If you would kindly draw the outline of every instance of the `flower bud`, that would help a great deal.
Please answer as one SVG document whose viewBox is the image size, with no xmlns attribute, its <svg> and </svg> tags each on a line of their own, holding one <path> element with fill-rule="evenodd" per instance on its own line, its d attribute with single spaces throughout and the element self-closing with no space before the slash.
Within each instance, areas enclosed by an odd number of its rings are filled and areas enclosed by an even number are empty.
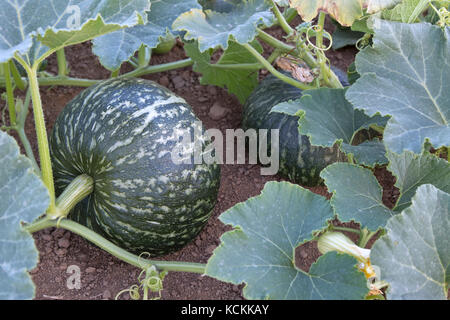
<svg viewBox="0 0 450 320">
<path fill-rule="evenodd" d="M 321 253 L 324 254 L 331 251 L 335 251 L 353 256 L 359 261 L 358 268 L 365 273 L 366 278 L 375 277 L 376 275 L 374 270 L 370 263 L 370 249 L 361 248 L 354 243 L 347 237 L 343 234 L 339 232 L 327 232 L 321 236 L 318 241 L 318 248 Z"/>
</svg>

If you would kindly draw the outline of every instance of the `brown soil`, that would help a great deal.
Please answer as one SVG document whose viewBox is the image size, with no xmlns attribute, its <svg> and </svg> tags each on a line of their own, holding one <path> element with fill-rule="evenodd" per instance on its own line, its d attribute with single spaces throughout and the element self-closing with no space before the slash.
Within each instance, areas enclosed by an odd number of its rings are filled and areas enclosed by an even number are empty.
<svg viewBox="0 0 450 320">
<path fill-rule="evenodd" d="M 36 299 L 113 299 L 118 292 L 136 284 L 140 270 L 119 260 L 78 236 L 62 229 L 49 229 L 33 234 L 40 254 L 40 263 L 31 273 L 37 288 Z M 217 203 L 213 215 L 204 229 L 193 242 L 181 250 L 163 257 L 160 259 L 206 263 L 215 248 L 219 244 L 221 235 L 230 228 L 218 220 L 219 215 L 236 204 L 259 194 L 266 182 L 270 180 L 283 180 L 277 176 L 260 176 L 258 165 L 222 165 L 221 185 Z M 143 77 L 158 82 L 184 98 L 192 107 L 206 128 L 218 128 L 222 130 L 240 127 L 241 111 L 242 107 L 236 98 L 220 88 L 212 86 L 203 86 L 199 84 L 199 75 L 190 68 L 180 69 Z M 242 292 L 243 284 L 238 286 L 221 282 L 208 277 L 188 273 L 172 272 L 165 278 L 162 299 L 243 299 Z M 109 72 L 104 69 L 92 53 L 90 42 L 66 48 L 66 53 L 70 69 L 70 76 L 94 79 L 109 78 Z M 73 87 L 41 87 L 41 93 L 47 127 L 49 133 L 57 116 L 64 106 L 84 88 Z M 307 243 L 297 249 L 297 265 L 307 271 L 310 265 L 320 255 L 314 243 Z M 356 50 L 350 46 L 335 52 L 331 50 L 328 54 L 331 63 L 345 70 L 353 60 Z M 67 289 L 66 282 L 68 277 L 67 268 L 71 265 L 78 265 L 81 270 L 81 290 Z M 151 64 L 157 64 L 186 58 L 182 46 L 178 44 L 169 54 L 152 57 Z M 386 186 L 385 199 L 387 203 L 392 203 L 393 188 L 393 178 L 383 169 L 377 169 L 377 175 L 382 185 Z M 219 120 L 212 120 L 208 113 L 215 101 L 228 110 L 227 114 Z M 27 121 L 26 131 L 37 157 L 37 147 L 32 114 Z M 56 59 L 53 55 L 49 60 L 48 72 L 57 73 Z M 315 187 L 311 191 L 330 197 L 325 187 Z M 281 34 L 280 30 L 275 29 L 270 32 L 280 38 Z M 129 65 L 123 65 L 122 72 L 131 70 Z M 127 293 L 120 298 L 131 299 Z M 347 226 L 356 225 L 348 222 Z M 5 106 L 2 100 L 0 107 Z"/>
</svg>

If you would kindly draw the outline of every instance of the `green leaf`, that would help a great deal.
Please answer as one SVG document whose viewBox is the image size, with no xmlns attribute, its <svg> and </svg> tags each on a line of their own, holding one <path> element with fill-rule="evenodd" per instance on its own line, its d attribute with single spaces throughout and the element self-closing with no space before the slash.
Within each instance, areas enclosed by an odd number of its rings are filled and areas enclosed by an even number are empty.
<svg viewBox="0 0 450 320">
<path fill-rule="evenodd" d="M 403 0 L 401 3 L 397 4 L 394 8 L 382 11 L 382 18 L 386 20 L 397 21 L 407 23 L 413 23 L 417 18 L 429 5 L 429 0 Z"/>
<path fill-rule="evenodd" d="M 195 61 L 193 70 L 202 74 L 200 83 L 206 85 L 206 84 L 215 85 L 226 89 L 231 93 L 235 94 L 241 103 L 244 103 L 247 98 L 258 84 L 258 74 L 257 70 L 236 69 L 226 68 L 226 64 L 254 63 L 258 62 L 250 52 L 243 46 L 231 40 L 228 48 L 221 57 L 215 64 L 211 64 L 211 54 L 207 51 L 202 54 L 199 50 L 197 42 L 185 43 L 184 47 L 187 55 Z M 263 49 L 257 41 L 253 41 L 252 44 L 258 52 L 262 53 Z"/>
<path fill-rule="evenodd" d="M 416 299 L 426 300 L 437 299 L 447 300 L 447 285 L 450 280 L 450 195 L 428 184 L 420 186 L 412 200 L 412 205 L 401 213 L 390 219 L 386 226 L 387 234 L 376 241 L 371 251 L 371 258 L 372 264 L 378 266 L 381 270 L 381 279 L 389 282 L 389 288 L 387 292 L 387 298 L 392 300 L 403 299 L 411 300 Z"/>
<path fill-rule="evenodd" d="M 351 30 L 356 32 L 360 32 L 372 34 L 374 33 L 372 28 L 371 27 L 370 22 L 371 24 L 371 19 L 370 21 L 371 16 L 365 16 L 357 20 L 355 20 L 351 27 Z"/>
<path fill-rule="evenodd" d="M 355 46 L 358 41 L 358 40 L 364 36 L 364 32 L 352 31 L 350 28 L 336 27 L 335 31 L 333 32 L 332 37 L 333 42 L 332 47 L 333 50 L 337 50 L 346 46 Z"/>
<path fill-rule="evenodd" d="M 44 213 L 50 203 L 48 191 L 38 176 L 33 173 L 33 169 L 29 159 L 20 154 L 20 150 L 15 140 L 4 132 L 0 131 L 0 188 L 1 192 L 0 211 L 0 299 L 30 299 L 34 297 L 34 286 L 27 272 L 35 267 L 38 261 L 38 255 L 32 236 L 21 227 L 21 222 L 31 222 Z"/>
<path fill-rule="evenodd" d="M 53 49 L 86 41 L 103 34 L 128 26 L 136 25 L 139 20 L 139 14 L 149 9 L 149 0 L 119 0 L 115 1 L 89 0 L 73 0 L 69 2 L 65 1 L 47 0 L 36 1 L 28 0 L 3 1 L 0 13 L 0 28 L 1 32 L 0 43 L 0 63 L 9 60 L 17 52 L 22 55 L 26 55 L 32 45 L 32 38 L 37 36 L 43 45 Z"/>
<path fill-rule="evenodd" d="M 299 14 L 300 14 L 304 21 L 310 21 L 318 15 L 319 11 L 323 11 L 328 13 L 343 26 L 351 26 L 355 20 L 363 16 L 364 10 L 362 9 L 367 9 L 367 13 L 371 14 L 392 6 L 401 1 L 401 0 L 337 0 L 333 1 L 325 0 L 291 0 L 290 3 L 291 7 L 296 8 Z"/>
<path fill-rule="evenodd" d="M 351 146 L 353 139 L 357 132 L 363 129 L 368 129 L 370 125 L 375 124 L 379 126 L 385 126 L 387 119 L 377 115 L 370 117 L 366 115 L 363 111 L 356 109 L 345 99 L 345 93 L 347 89 L 339 89 L 321 88 L 317 89 L 304 91 L 300 99 L 292 101 L 284 102 L 275 106 L 272 110 L 284 112 L 293 115 L 298 115 L 300 110 L 304 115 L 300 117 L 299 124 L 299 132 L 310 137 L 311 144 L 326 147 L 331 147 L 337 142 L 341 143 L 343 151 L 352 149 L 352 153 L 359 155 L 365 152 L 376 151 L 374 155 L 369 154 L 363 159 L 366 163 L 371 158 L 375 163 L 379 158 L 379 149 L 375 148 L 368 148 L 367 143 L 358 151 L 359 146 Z"/>
<path fill-rule="evenodd" d="M 404 152 L 400 155 L 390 152 L 387 155 L 389 162 L 388 169 L 396 178 L 395 186 L 400 190 L 400 195 L 395 206 L 394 210 L 399 212 L 409 206 L 417 188 L 423 184 L 431 184 L 445 192 L 450 193 L 450 163 L 431 154 L 416 155 L 411 152 Z"/>
<path fill-rule="evenodd" d="M 372 171 L 359 166 L 347 163 L 334 163 L 323 170 L 320 175 L 324 179 L 329 192 L 333 193 L 331 203 L 341 221 L 355 221 L 360 223 L 371 230 L 376 230 L 385 225 L 387 221 L 394 213 L 383 204 L 382 199 L 382 189 L 372 172 Z"/>
<path fill-rule="evenodd" d="M 112 71 L 118 69 L 123 62 L 129 60 L 139 48 L 143 44 L 150 48 L 156 48 L 161 41 L 166 36 L 167 32 L 174 32 L 171 28 L 173 22 L 179 15 L 193 8 L 201 8 L 196 0 L 160 0 L 158 1 L 152 1 L 151 11 L 147 13 L 147 23 L 144 25 L 137 25 L 104 35 L 93 40 L 93 51 L 99 58 L 102 65 L 106 68 Z"/>
<path fill-rule="evenodd" d="M 184 39 L 189 40 L 198 40 L 199 48 L 202 53 L 208 49 L 219 47 L 227 49 L 230 38 L 241 44 L 245 44 L 251 42 L 256 36 L 258 26 L 270 26 L 274 23 L 275 19 L 270 9 L 270 5 L 265 0 L 247 0 L 236 6 L 232 11 L 222 13 L 209 10 L 192 9 L 190 12 L 186 12 L 176 19 L 172 26 L 174 30 L 185 31 Z"/>
<path fill-rule="evenodd" d="M 351 145 L 347 144 L 342 144 L 341 148 L 346 154 L 353 153 L 354 160 L 358 163 L 366 166 L 373 167 L 378 164 L 379 165 L 386 164 L 388 161 L 386 157 L 386 150 L 383 142 L 377 139 L 373 139 L 375 140 L 365 141 L 360 144 L 356 146 Z"/>
<path fill-rule="evenodd" d="M 333 212 L 329 203 L 326 199 L 296 185 L 286 182 L 268 182 L 260 195 L 236 205 L 220 216 L 222 222 L 232 225 L 235 229 L 224 234 L 221 238 L 221 243 L 207 263 L 206 274 L 220 280 L 237 284 L 245 282 L 244 296 L 249 299 L 363 299 L 367 291 L 365 276 L 355 268 L 356 261 L 353 257 L 332 252 L 322 256 L 310 269 L 308 274 L 296 267 L 294 253 L 297 246 L 312 239 L 315 231 L 325 228 L 328 220 L 333 217 Z"/>
<path fill-rule="evenodd" d="M 355 62 L 352 62 L 349 66 L 347 71 L 348 81 L 350 85 L 353 85 L 360 76 L 356 69 L 356 67 Z"/>
<path fill-rule="evenodd" d="M 200 0 L 198 1 L 204 10 L 210 10 L 220 12 L 228 12 L 232 11 L 235 7 L 235 6 L 241 2 L 241 0 Z"/>
<path fill-rule="evenodd" d="M 407 24 L 376 20 L 375 27 L 375 34 L 373 47 L 367 47 L 356 56 L 356 67 L 361 76 L 347 92 L 346 98 L 358 108 L 363 108 L 367 114 L 372 115 L 379 113 L 392 116 L 385 129 L 384 136 L 384 142 L 387 148 L 397 153 L 401 153 L 404 149 L 420 153 L 425 140 L 429 140 L 436 148 L 449 145 L 450 127 L 450 91 L 445 89 L 450 80 L 450 43 L 447 39 L 450 35 L 450 28 L 446 28 L 443 33 L 441 28 L 422 23 L 418 24 Z"/>
</svg>

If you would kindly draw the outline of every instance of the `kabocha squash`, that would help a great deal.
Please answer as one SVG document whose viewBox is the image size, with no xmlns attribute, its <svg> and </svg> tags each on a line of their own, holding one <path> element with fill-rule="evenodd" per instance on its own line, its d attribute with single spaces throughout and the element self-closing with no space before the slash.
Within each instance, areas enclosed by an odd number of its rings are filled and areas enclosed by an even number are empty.
<svg viewBox="0 0 450 320">
<path fill-rule="evenodd" d="M 153 255 L 162 255 L 181 248 L 195 237 L 205 224 L 215 206 L 220 180 L 220 166 L 216 164 L 176 164 L 172 161 L 171 152 L 179 140 L 175 130 L 188 130 L 193 135 L 194 122 L 199 121 L 188 104 L 169 90 L 151 81 L 140 79 L 113 79 L 102 82 L 85 90 L 66 105 L 56 120 L 50 141 L 56 191 L 59 195 L 73 179 L 81 174 L 87 174 L 94 179 L 94 190 L 89 196 L 75 206 L 70 214 L 70 218 L 94 230 L 121 247 L 136 253 L 148 252 Z"/>
<path fill-rule="evenodd" d="M 249 97 L 243 107 L 243 115 L 242 126 L 245 131 L 250 128 L 257 129 L 279 129 L 279 174 L 287 178 L 296 183 L 307 186 L 313 186 L 321 184 L 320 171 L 333 162 L 342 161 L 346 158 L 339 150 L 337 146 L 330 148 L 312 146 L 307 136 L 298 134 L 298 117 L 275 112 L 270 112 L 275 105 L 290 100 L 299 99 L 302 93 L 300 89 L 292 86 L 272 75 L 269 75 L 262 81 Z M 348 85 L 345 73 L 338 69 L 332 68 L 344 86 Z"/>
</svg>

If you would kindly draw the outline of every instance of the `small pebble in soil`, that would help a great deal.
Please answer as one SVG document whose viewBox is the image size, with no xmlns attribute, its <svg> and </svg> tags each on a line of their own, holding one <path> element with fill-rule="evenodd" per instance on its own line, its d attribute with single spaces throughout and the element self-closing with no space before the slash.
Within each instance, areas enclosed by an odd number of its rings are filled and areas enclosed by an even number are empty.
<svg viewBox="0 0 450 320">
<path fill-rule="evenodd" d="M 103 299 L 110 299 L 112 296 L 111 291 L 110 293 L 110 289 L 109 291 L 108 289 L 104 291 L 102 295 Z"/>
<path fill-rule="evenodd" d="M 160 77 L 158 81 L 160 85 L 161 83 L 161 85 L 166 87 L 168 86 L 170 82 L 168 77 L 167 76 L 163 76 L 161 77 Z"/>
<path fill-rule="evenodd" d="M 93 267 L 90 267 L 86 268 L 85 272 L 88 273 L 94 273 L 96 270 L 97 269 Z"/>
<path fill-rule="evenodd" d="M 179 89 L 183 87 L 185 84 L 185 80 L 180 76 L 174 76 L 176 77 L 172 78 L 172 82 L 175 88 L 175 89 Z"/>
<path fill-rule="evenodd" d="M 215 245 L 210 245 L 205 249 L 207 250 L 205 250 L 207 254 L 212 254 L 216 247 Z"/>
<path fill-rule="evenodd" d="M 61 249 L 58 249 L 54 252 L 59 256 L 65 256 L 67 252 L 67 249 L 63 249 L 65 248 Z"/>
<path fill-rule="evenodd" d="M 217 93 L 217 88 L 213 86 L 208 86 L 208 93 L 211 95 L 216 95 Z"/>
<path fill-rule="evenodd" d="M 58 240 L 58 246 L 62 248 L 68 248 L 70 246 L 70 242 L 69 240 L 65 238 L 62 238 Z"/>
<path fill-rule="evenodd" d="M 209 116 L 211 119 L 216 121 L 221 119 L 225 117 L 225 116 L 231 111 L 227 108 L 222 107 L 218 102 L 215 102 L 211 108 L 209 112 Z"/>
<path fill-rule="evenodd" d="M 48 241 L 52 240 L 52 237 L 51 236 L 47 234 L 43 234 L 41 237 L 43 240 Z"/>
</svg>

